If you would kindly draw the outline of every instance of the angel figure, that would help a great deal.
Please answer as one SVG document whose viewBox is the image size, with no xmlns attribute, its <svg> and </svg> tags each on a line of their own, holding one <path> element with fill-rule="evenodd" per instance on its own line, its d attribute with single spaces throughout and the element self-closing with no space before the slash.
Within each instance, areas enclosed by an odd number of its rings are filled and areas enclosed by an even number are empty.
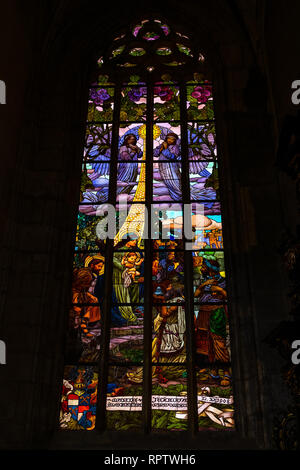
<svg viewBox="0 0 300 470">
<path fill-rule="evenodd" d="M 123 257 L 121 263 L 125 268 L 125 269 L 122 276 L 124 280 L 124 283 L 130 285 L 130 283 L 135 281 L 135 277 L 140 276 L 140 272 L 135 269 L 140 266 L 144 260 L 138 252 L 127 252 Z"/>
</svg>

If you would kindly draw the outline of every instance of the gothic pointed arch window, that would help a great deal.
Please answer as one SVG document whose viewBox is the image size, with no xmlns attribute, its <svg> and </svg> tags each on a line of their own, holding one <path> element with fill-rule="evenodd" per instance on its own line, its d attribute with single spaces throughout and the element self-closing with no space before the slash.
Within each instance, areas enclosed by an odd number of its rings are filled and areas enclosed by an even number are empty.
<svg viewBox="0 0 300 470">
<path fill-rule="evenodd" d="M 224 254 L 212 85 L 210 72 L 204 57 L 185 32 L 178 31 L 159 19 L 144 19 L 118 35 L 105 55 L 98 59 L 89 91 L 87 119 L 73 270 L 72 301 L 69 316 L 59 428 L 67 430 L 136 430 L 150 432 L 221 430 L 234 430 L 232 383 Z"/>
</svg>

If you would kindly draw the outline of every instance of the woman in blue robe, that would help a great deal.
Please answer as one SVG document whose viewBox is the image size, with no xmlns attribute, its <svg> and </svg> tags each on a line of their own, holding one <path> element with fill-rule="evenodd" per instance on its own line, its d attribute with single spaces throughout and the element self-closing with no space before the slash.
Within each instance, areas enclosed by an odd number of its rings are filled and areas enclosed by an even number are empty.
<svg viewBox="0 0 300 470">
<path fill-rule="evenodd" d="M 180 147 L 177 143 L 178 137 L 175 133 L 171 132 L 166 135 L 163 143 L 154 149 L 154 157 L 158 158 L 158 165 L 161 178 L 167 188 L 172 200 L 177 201 L 182 200 L 181 179 L 181 162 L 181 152 Z M 189 149 L 189 171 L 198 175 L 203 178 L 207 178 L 210 174 L 207 170 L 208 162 L 204 161 L 198 161 L 197 159 L 193 159 L 193 154 L 192 149 Z M 191 185 L 190 192 L 191 200 L 210 200 L 215 199 L 215 191 L 211 188 L 204 188 L 200 190 L 195 190 Z"/>
<path fill-rule="evenodd" d="M 143 157 L 143 153 L 137 145 L 136 146 L 137 139 L 135 135 L 130 133 L 125 136 L 123 145 L 119 148 L 119 160 L 123 160 L 118 165 L 117 181 L 127 183 L 124 188 L 120 187 L 118 189 L 117 194 L 125 193 L 129 194 L 134 186 L 137 182 L 138 172 L 138 163 L 133 163 L 127 164 L 130 162 L 136 162 Z"/>
</svg>

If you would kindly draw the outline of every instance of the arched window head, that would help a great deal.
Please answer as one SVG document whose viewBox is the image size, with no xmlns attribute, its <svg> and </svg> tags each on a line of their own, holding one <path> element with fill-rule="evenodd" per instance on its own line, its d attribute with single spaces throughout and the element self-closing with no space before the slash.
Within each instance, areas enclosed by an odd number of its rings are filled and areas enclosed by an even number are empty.
<svg viewBox="0 0 300 470">
<path fill-rule="evenodd" d="M 167 433 L 173 431 L 229 430 L 234 428 L 230 344 L 221 210 L 212 86 L 202 53 L 186 34 L 157 18 L 142 20 L 117 36 L 97 63 L 90 88 L 75 246 L 71 303 L 65 360 L 60 427 L 67 430 L 88 430 L 101 429 L 146 431 Z"/>
<path fill-rule="evenodd" d="M 109 69 L 112 77 L 128 81 L 129 74 L 138 74 L 141 80 L 149 80 L 151 74 L 153 79 L 162 80 L 170 80 L 173 76 L 178 80 L 183 77 L 186 79 L 189 72 L 191 79 L 198 71 L 208 69 L 204 65 L 205 60 L 202 53 L 192 42 L 189 36 L 170 27 L 169 25 L 158 19 L 149 20 L 145 19 L 134 25 L 122 34 L 115 37 L 107 53 L 98 59 L 98 66 L 102 71 Z"/>
</svg>

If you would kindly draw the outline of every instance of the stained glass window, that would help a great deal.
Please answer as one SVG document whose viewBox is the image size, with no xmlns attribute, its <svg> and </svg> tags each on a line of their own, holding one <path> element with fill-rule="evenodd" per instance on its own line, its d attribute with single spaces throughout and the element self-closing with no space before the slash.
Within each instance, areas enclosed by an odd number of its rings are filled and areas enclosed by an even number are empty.
<svg viewBox="0 0 300 470">
<path fill-rule="evenodd" d="M 234 430 L 234 423 L 229 322 L 230 310 L 227 299 L 226 278 L 219 183 L 219 156 L 217 152 L 212 82 L 202 53 L 184 32 L 175 30 L 160 19 L 144 19 L 121 33 L 112 41 L 112 46 L 97 62 L 89 93 L 87 119 L 73 266 L 71 305 L 69 312 L 60 418 L 60 428 L 67 430 L 85 430 L 102 429 L 162 432 L 196 430 Z"/>
</svg>

